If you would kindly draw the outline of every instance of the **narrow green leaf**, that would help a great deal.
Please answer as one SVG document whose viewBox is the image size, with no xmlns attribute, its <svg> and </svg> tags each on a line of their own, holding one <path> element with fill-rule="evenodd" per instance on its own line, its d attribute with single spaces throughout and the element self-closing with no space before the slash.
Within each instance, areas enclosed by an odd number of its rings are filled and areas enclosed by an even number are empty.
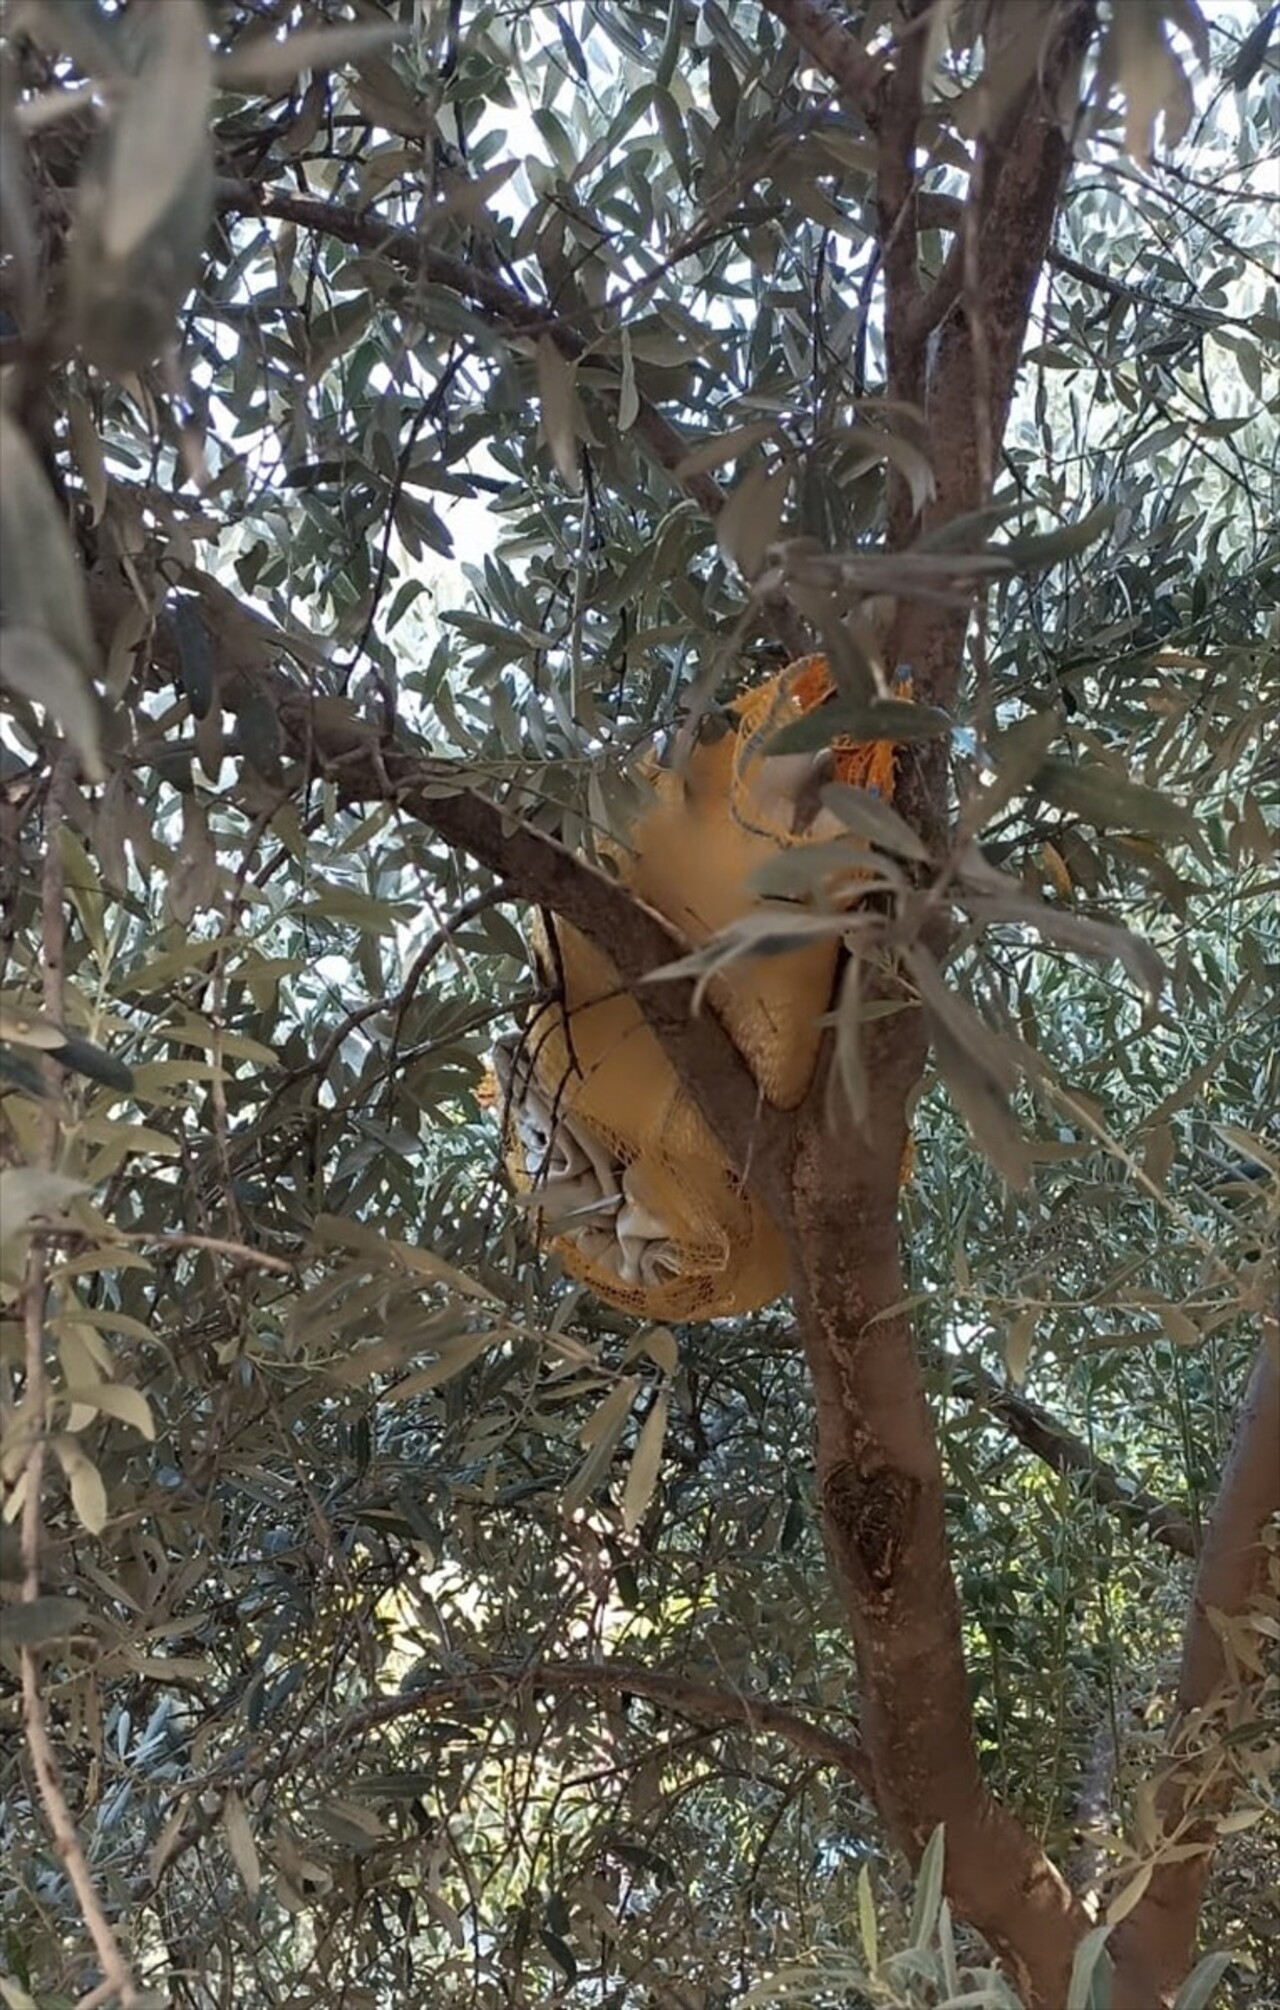
<svg viewBox="0 0 1280 2010">
<path fill-rule="evenodd" d="M 825 786 L 821 793 L 821 801 L 852 833 L 869 841 L 885 853 L 923 863 L 928 863 L 930 854 L 924 842 L 891 805 L 866 790 L 835 781 Z"/>
<path fill-rule="evenodd" d="M 1097 2010 L 1097 2000 L 1094 1985 L 1095 1974 L 1106 1957 L 1106 1942 L 1112 1929 L 1109 1923 L 1094 1927 L 1085 1934 L 1075 1948 L 1065 2010 Z"/>
<path fill-rule="evenodd" d="M 250 765 L 264 780 L 277 784 L 282 780 L 282 739 L 279 719 L 274 705 L 267 692 L 254 689 L 249 692 L 237 711 L 238 743 Z"/>
<path fill-rule="evenodd" d="M 838 738 L 863 743 L 882 741 L 898 743 L 938 737 L 952 730 L 950 717 L 941 709 L 894 699 L 880 699 L 864 705 L 835 699 L 794 720 L 770 739 L 765 750 L 771 755 L 807 752 L 828 747 Z"/>
<path fill-rule="evenodd" d="M 33 1011 L 18 1012 L 0 1004 L 0 1037 L 15 1044 L 43 1052 L 55 1052 L 64 1046 L 67 1037 L 62 1027 L 44 1013 Z"/>
<path fill-rule="evenodd" d="M 1142 1864 L 1135 1875 L 1125 1884 L 1108 1906 L 1106 1923 L 1109 1928 L 1113 1928 L 1132 1912 L 1144 1896 L 1150 1884 L 1155 1868 L 1154 1862 L 1149 1861 Z"/>
<path fill-rule="evenodd" d="M 777 540 L 782 513 L 791 479 L 791 469 L 785 466 L 771 473 L 762 467 L 752 467 L 738 483 L 716 518 L 716 535 L 721 551 L 749 583 L 762 569 L 768 547 Z"/>
<path fill-rule="evenodd" d="M 464 1335 L 442 1344 L 436 1360 L 423 1369 L 413 1372 L 384 1391 L 383 1400 L 389 1402 L 404 1401 L 436 1388 L 460 1374 L 495 1343 L 490 1333 Z"/>
<path fill-rule="evenodd" d="M 201 720 L 209 713 L 215 691 L 216 669 L 213 647 L 198 604 L 194 599 L 182 598 L 172 608 L 172 621 L 178 649 L 181 681 L 194 719 Z"/>
<path fill-rule="evenodd" d="M 1026 1308 L 1017 1314 L 1011 1323 L 1005 1328 L 1003 1350 L 1006 1372 L 1010 1383 L 1016 1388 L 1021 1387 L 1025 1381 L 1039 1315 L 1037 1308 Z"/>
<path fill-rule="evenodd" d="M 974 919 L 989 922 L 1012 921 L 1035 928 L 1045 939 L 1095 958 L 1120 961 L 1150 1000 L 1159 999 L 1167 978 L 1166 968 L 1152 945 L 1117 923 L 1097 921 L 1052 906 L 989 866 L 975 849 L 963 867 L 964 883 L 978 889 L 968 895 L 968 909 Z"/>
<path fill-rule="evenodd" d="M 557 471 L 567 487 L 576 495 L 582 482 L 578 456 L 579 428 L 573 366 L 564 356 L 551 336 L 544 334 L 539 338 L 536 357 L 538 385 L 544 431 Z"/>
<path fill-rule="evenodd" d="M 0 605 L 6 630 L 35 629 L 50 637 L 87 679 L 97 673 L 99 665 L 81 567 L 55 496 L 24 432 L 0 406 Z M 3 652 L 8 653 L 7 633 Z"/>
<path fill-rule="evenodd" d="M 735 428 L 701 443 L 684 456 L 675 469 L 676 476 L 682 480 L 697 474 L 715 470 L 746 453 L 751 447 L 778 435 L 777 420 L 768 419 Z"/>
<path fill-rule="evenodd" d="M 103 1049 L 75 1034 L 67 1034 L 55 1055 L 59 1063 L 69 1071 L 125 1093 L 134 1088 L 134 1074 L 130 1067 Z"/>
<path fill-rule="evenodd" d="M 629 1379 L 615 1388 L 589 1419 L 581 1434 L 582 1442 L 590 1445 L 586 1455 L 564 1490 L 562 1504 L 565 1512 L 573 1512 L 599 1485 L 609 1470 L 618 1443 L 627 1424 L 635 1394 L 639 1387 L 639 1377 Z"/>
<path fill-rule="evenodd" d="M 980 1149 L 1015 1190 L 1024 1190 L 1030 1182 L 1033 1163 L 1028 1144 L 1019 1129 L 999 1084 L 932 1014 L 930 1027 L 939 1073 Z"/>
<path fill-rule="evenodd" d="M 1188 808 L 1142 785 L 1134 783 L 1113 768 L 1094 763 L 1075 762 L 1049 756 L 1035 772 L 1033 787 L 1044 799 L 1100 829 L 1111 828 L 1191 841 L 1199 835 L 1196 820 Z"/>
<path fill-rule="evenodd" d="M 304 70 L 329 71 L 348 65 L 352 58 L 390 45 L 409 36 L 408 26 L 393 22 L 367 21 L 322 28 L 299 30 L 279 40 L 270 32 L 245 37 L 218 65 L 218 82 L 238 88 L 267 88 L 287 82 Z"/>
<path fill-rule="evenodd" d="M 1206 2010 L 1219 1984 L 1233 1963 L 1233 1956 L 1228 1952 L 1216 1951 L 1204 1956 L 1185 1980 L 1174 2002 L 1173 2010 Z"/>
<path fill-rule="evenodd" d="M 257 1898 L 261 1885 L 260 1860 L 244 1804 L 239 1793 L 232 1789 L 227 1794 L 222 1806 L 222 1827 L 229 1851 L 251 1902 Z"/>
<path fill-rule="evenodd" d="M 622 369 L 619 396 L 618 421 L 619 430 L 624 433 L 630 430 L 639 414 L 640 402 L 635 373 L 635 364 L 628 332 L 624 327 L 621 332 Z"/>
<path fill-rule="evenodd" d="M 660 1468 L 667 1423 L 668 1397 L 663 1390 L 655 1400 L 642 1427 L 630 1462 L 624 1487 L 622 1507 L 624 1529 L 629 1534 L 634 1532 L 646 1513 L 656 1485 Z"/>
<path fill-rule="evenodd" d="M 1280 5 L 1271 5 L 1256 21 L 1240 47 L 1226 74 L 1226 80 L 1232 89 L 1238 92 L 1246 90 L 1260 71 L 1267 57 L 1270 40 L 1280 15 Z M 1174 2010 L 1187 2010 L 1180 1997 Z"/>
<path fill-rule="evenodd" d="M 878 1928 L 869 1866 L 865 1863 L 859 1869 L 857 1884 L 857 1898 L 860 1939 L 868 1969 L 873 1974 L 878 1964 Z"/>
<path fill-rule="evenodd" d="M 1119 513 L 1116 505 L 1108 504 L 1095 509 L 1077 523 L 1063 526 L 1052 532 L 1015 537 L 996 549 L 1020 572 L 1046 567 L 1081 554 L 1107 534 Z"/>
<path fill-rule="evenodd" d="M 939 1824 L 934 1830 L 923 1853 L 917 1873 L 910 1933 L 911 1946 L 921 1950 L 928 1945 L 935 1931 L 942 1894 L 945 1859 L 945 1834 L 943 1825 Z"/>
<path fill-rule="evenodd" d="M 108 479 L 102 442 L 88 407 L 83 398 L 72 392 L 66 401 L 69 429 L 76 459 L 90 500 L 91 520 L 95 527 L 101 520 L 108 497 Z"/>
<path fill-rule="evenodd" d="M 144 16 L 147 44 L 141 68 L 120 106 L 110 133 L 102 243 L 108 261 L 124 262 L 158 223 L 208 145 L 208 116 L 212 79 L 207 16 L 199 0 L 165 0 L 165 6 Z"/>
<path fill-rule="evenodd" d="M 109 1515 L 106 1490 L 99 1471 L 75 1438 L 67 1434 L 60 1434 L 53 1439 L 53 1448 L 67 1479 L 73 1510 L 84 1528 L 93 1536 L 101 1535 Z"/>
<path fill-rule="evenodd" d="M 574 1983 L 578 1975 L 577 1961 L 570 1947 L 560 1936 L 544 1928 L 539 1931 L 539 1938 L 557 1965 L 564 1973 L 569 1983 Z"/>
<path fill-rule="evenodd" d="M 581 1445 L 591 1447 L 612 1434 L 625 1423 L 640 1386 L 639 1378 L 633 1376 L 622 1379 L 608 1394 L 583 1425 L 579 1434 Z"/>
<path fill-rule="evenodd" d="M 32 628 L 7 626 L 0 633 L 0 681 L 19 696 L 38 704 L 49 713 L 77 754 L 89 781 L 100 782 L 106 777 L 100 753 L 99 702 L 90 679 L 51 633 Z"/>
<path fill-rule="evenodd" d="M 156 1439 L 155 1422 L 146 1396 L 136 1388 L 120 1383 L 97 1381 L 69 1385 L 65 1393 L 71 1402 L 113 1417 L 130 1425 L 149 1441 Z"/>
<path fill-rule="evenodd" d="M 1044 763 L 1048 750 L 1061 731 L 1061 721 L 1055 712 L 1047 709 L 1030 714 L 993 740 L 988 751 L 986 763 L 993 775 L 969 796 L 963 811 L 963 828 L 974 834 L 983 829 L 1031 780 Z"/>
</svg>

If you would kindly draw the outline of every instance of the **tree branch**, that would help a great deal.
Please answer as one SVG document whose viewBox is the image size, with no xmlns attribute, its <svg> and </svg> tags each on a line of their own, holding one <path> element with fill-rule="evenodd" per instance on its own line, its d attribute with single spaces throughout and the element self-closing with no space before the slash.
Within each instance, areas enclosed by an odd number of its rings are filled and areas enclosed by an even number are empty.
<svg viewBox="0 0 1280 2010">
<path fill-rule="evenodd" d="M 347 1013 L 331 1031 L 310 1061 L 288 1071 L 268 1098 L 273 1103 L 285 1089 L 303 1080 L 313 1080 L 318 1090 L 348 1037 L 372 1018 L 394 1010 L 396 1024 L 390 1048 L 395 1055 L 406 1012 L 430 963 L 449 945 L 456 930 L 489 909 L 512 899 L 512 889 L 502 881 L 462 903 L 423 943 L 414 956 L 398 990 L 367 1000 Z"/>
<path fill-rule="evenodd" d="M 922 409 L 926 376 L 924 337 L 917 322 L 920 296 L 918 186 L 914 155 L 922 110 L 923 39 L 918 33 L 908 36 L 896 52 L 896 62 L 883 84 L 876 183 L 876 201 L 885 280 L 885 345 L 888 370 L 887 397 Z M 900 515 L 907 485 L 889 470 L 891 543 L 896 515 Z M 899 545 L 906 544 L 909 514 L 898 528 Z"/>
<path fill-rule="evenodd" d="M 1194 1558 L 1197 1550 L 1195 1535 L 1189 1523 L 1167 1504 L 1134 1483 L 1125 1481 L 1114 1466 L 1099 1458 L 1084 1441 L 1038 1405 L 1008 1389 L 978 1363 L 960 1363 L 941 1353 L 938 1358 L 956 1392 L 1001 1421 L 1015 1438 L 1058 1474 L 1082 1476 L 1087 1494 L 1103 1505 L 1140 1521 L 1154 1540 L 1182 1557 Z"/>
<path fill-rule="evenodd" d="M 740 1176 L 752 1183 L 778 1218 L 786 1211 L 785 1159 L 791 1124 L 785 1115 L 763 1101 L 746 1062 L 712 1011 L 697 1007 L 695 986 L 688 980 L 651 982 L 652 974 L 688 950 L 660 916 L 634 899 L 618 882 L 553 839 L 471 792 L 441 795 L 438 781 L 412 779 L 416 764 L 392 757 L 396 798 L 405 810 L 508 880 L 529 902 L 548 908 L 575 927 L 605 953 L 632 994 L 691 1097 L 724 1147 Z M 386 799 L 371 770 L 357 776 L 344 771 L 338 785 L 347 798 Z"/>
<path fill-rule="evenodd" d="M 935 495 L 925 508 L 922 527 L 926 535 L 986 505 L 995 453 L 1004 434 L 1036 283 L 1044 262 L 1072 153 L 1061 123 L 1060 96 L 1076 73 L 1095 27 L 1095 0 L 1067 0 L 1033 79 L 980 146 L 968 199 L 940 280 L 941 320 L 913 284 L 890 285 L 887 313 L 899 336 L 889 350 L 889 396 L 924 406 L 936 482 Z M 937 611 L 904 600 L 890 650 L 893 660 L 911 664 L 918 691 L 947 710 L 954 706 L 967 615 L 940 616 Z M 890 546 L 902 549 L 916 533 L 909 496 L 898 478 L 891 507 Z M 927 372 L 921 381 L 921 349 L 927 343 Z"/>
<path fill-rule="evenodd" d="M 836 1733 L 772 1701 L 721 1688 L 674 1672 L 611 1661 L 530 1663 L 442 1676 L 404 1693 L 380 1698 L 349 1713 L 339 1724 L 318 1729 L 271 1766 L 261 1766 L 247 1782 L 241 1755 L 234 1755 L 224 1769 L 211 1772 L 205 1784 L 215 1789 L 234 1771 L 234 1786 L 273 1784 L 285 1774 L 319 1763 L 334 1747 L 346 1748 L 375 1729 L 436 1710 L 484 1700 L 499 1706 L 526 1690 L 564 1694 L 586 1691 L 604 1696 L 637 1696 L 665 1710 L 716 1729 L 739 1728 L 777 1738 L 813 1764 L 831 1767 L 857 1784 L 868 1797 L 873 1791 L 872 1768 L 859 1740 Z M 162 1866 L 155 1867 L 156 1882 L 209 1827 L 207 1815 L 175 1836 Z"/>
<path fill-rule="evenodd" d="M 579 362 L 587 352 L 587 338 L 566 318 L 535 302 L 494 274 L 438 249 L 419 233 L 383 223 L 374 213 L 312 195 L 296 195 L 285 189 L 263 189 L 250 181 L 218 181 L 216 206 L 226 214 L 276 218 L 379 256 L 470 301 L 505 336 L 550 337 L 569 362 Z M 723 489 L 712 474 L 674 474 L 690 446 L 654 406 L 642 397 L 633 431 L 641 436 L 657 461 L 711 518 L 723 509 Z"/>
<path fill-rule="evenodd" d="M 1224 1737 L 1248 1721 L 1262 1673 L 1262 1635 L 1247 1644 L 1247 1616 L 1262 1587 L 1269 1554 L 1264 1535 L 1280 1510 L 1280 1339 L 1273 1326 L 1260 1348 L 1238 1418 L 1234 1441 L 1205 1537 L 1185 1631 L 1174 1734 L 1174 1755 L 1156 1799 L 1166 1837 L 1176 1836 L 1180 1854 L 1157 1861 L 1145 1894 L 1119 1928 L 1114 1945 L 1117 2010 L 1165 2010 L 1192 1962 L 1199 1913 L 1217 1839 L 1217 1819 L 1229 1808 L 1238 1775 L 1224 1760 Z M 1142 2001 L 1128 1979 L 1131 1968 L 1154 1979 L 1157 1994 Z M 1229 1697 L 1231 1711 L 1224 1722 L 1221 1709 Z"/>
<path fill-rule="evenodd" d="M 871 1767 L 859 1741 L 832 1732 L 777 1703 L 704 1683 L 677 1673 L 611 1661 L 531 1663 L 477 1670 L 433 1680 L 405 1694 L 386 1697 L 353 1711 L 340 1725 L 316 1732 L 292 1751 L 285 1762 L 291 1771 L 316 1761 L 336 1744 L 346 1747 L 371 1730 L 403 1718 L 482 1697 L 501 1704 L 525 1690 L 560 1694 L 586 1691 L 607 1697 L 637 1696 L 675 1714 L 719 1728 L 738 1727 L 777 1738 L 810 1761 L 833 1768 L 871 1792 Z"/>
<path fill-rule="evenodd" d="M 935 1825 L 946 1823 L 946 1884 L 956 1904 L 1002 1954 L 1029 2006 L 1060 2010 L 1088 1918 L 1033 1836 L 986 1788 L 976 1748 L 957 1594 L 948 1556 L 941 1461 L 905 1300 L 896 1191 L 906 1104 L 923 1068 L 925 1040 L 920 1015 L 891 993 L 897 1012 L 864 1028 L 863 1064 L 870 1087 L 861 1149 L 833 1141 L 824 1099 L 815 1090 L 800 1113 L 789 1222 L 798 1317 L 816 1396 L 818 1477 L 823 1523 L 857 1650 L 861 1720 L 875 1774 L 876 1802 L 898 1844 L 916 1861 Z M 1052 101 L 1088 41 L 1093 0 L 1072 0 L 1035 78 L 1010 109 L 975 168 L 957 237 L 932 300 L 922 295 L 918 242 L 922 219 L 916 154 L 922 114 L 925 15 L 917 9 L 877 90 L 877 203 L 884 268 L 888 398 L 924 411 L 937 487 L 923 525 L 934 532 L 987 501 L 1037 279 L 1044 259 L 1069 156 Z M 954 701 L 969 610 L 933 607 L 904 595 L 889 647 L 891 661 L 912 666 L 918 692 L 949 708 Z M 915 827 L 931 831 L 946 822 L 946 752 L 940 745 L 911 771 L 903 806 Z M 906 480 L 890 473 L 889 549 L 903 550 L 916 534 L 916 513 Z"/>
<path fill-rule="evenodd" d="M 877 118 L 877 95 L 882 73 L 881 63 L 862 46 L 824 0 L 763 0 L 768 12 L 774 15 L 810 59 L 834 81 L 844 104 L 874 130 Z"/>
<path fill-rule="evenodd" d="M 291 223 L 381 257 L 466 299 L 506 336 L 550 336 L 567 360 L 578 361 L 588 352 L 588 339 L 566 318 L 533 301 L 494 274 L 436 249 L 417 231 L 388 226 L 372 214 L 330 200 L 220 178 L 216 197 L 221 212 L 273 218 Z M 724 506 L 724 493 L 711 473 L 677 476 L 676 469 L 689 452 L 688 443 L 653 405 L 642 398 L 632 430 L 645 442 L 658 462 L 711 517 Z"/>
</svg>

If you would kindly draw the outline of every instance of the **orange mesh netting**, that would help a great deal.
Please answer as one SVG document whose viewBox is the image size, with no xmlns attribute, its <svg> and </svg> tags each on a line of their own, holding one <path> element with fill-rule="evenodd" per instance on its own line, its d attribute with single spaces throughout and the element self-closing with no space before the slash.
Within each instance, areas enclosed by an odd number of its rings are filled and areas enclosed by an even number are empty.
<svg viewBox="0 0 1280 2010">
<path fill-rule="evenodd" d="M 494 1058 L 504 1107 L 504 1152 L 513 1183 L 536 1212 L 538 1238 L 606 1302 L 654 1320 L 675 1321 L 746 1312 L 771 1301 L 787 1287 L 787 1260 L 781 1234 L 736 1176 L 609 961 L 573 928 L 559 922 L 533 931 L 534 960 L 553 999 L 533 1012 L 519 1040 L 501 1043 Z M 623 882 L 696 947 L 759 905 L 750 879 L 781 847 L 828 836 L 823 818 L 797 829 L 797 802 L 824 756 L 768 757 L 763 748 L 782 726 L 823 704 L 834 690 L 824 657 L 809 657 L 739 699 L 737 731 L 696 747 L 683 771 L 655 770 L 653 803 L 637 821 L 618 863 Z M 809 1085 L 832 989 L 839 944 L 834 934 L 776 955 L 740 957 L 711 980 L 709 996 L 769 1102 L 784 1108 L 798 1104 Z M 836 742 L 822 774 L 892 796 L 896 749 L 889 742 Z"/>
<path fill-rule="evenodd" d="M 737 737 L 734 765 L 733 804 L 735 816 L 752 818 L 752 797 L 769 796 L 766 777 L 770 768 L 793 762 L 815 764 L 815 756 L 769 757 L 763 751 L 769 740 L 789 724 L 814 711 L 837 693 L 825 656 L 817 655 L 800 659 L 778 677 L 743 695 L 735 707 L 742 724 Z M 830 744 L 830 778 L 876 793 L 886 800 L 893 798 L 898 746 L 887 740 L 857 742 L 837 737 Z M 779 845 L 805 841 L 812 835 L 808 830 L 799 833 L 781 817 L 768 827 L 768 833 Z M 900 694 L 909 695 L 904 684 L 899 684 Z"/>
</svg>

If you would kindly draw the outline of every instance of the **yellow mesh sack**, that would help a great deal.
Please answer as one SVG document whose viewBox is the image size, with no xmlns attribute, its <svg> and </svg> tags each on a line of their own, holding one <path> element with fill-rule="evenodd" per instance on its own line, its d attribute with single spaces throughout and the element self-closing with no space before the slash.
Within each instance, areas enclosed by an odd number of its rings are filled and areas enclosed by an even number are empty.
<svg viewBox="0 0 1280 2010">
<path fill-rule="evenodd" d="M 752 877 L 779 849 L 774 836 L 732 812 L 741 730 L 708 747 L 698 746 L 683 771 L 660 770 L 655 777 L 656 803 L 635 825 L 622 874 L 636 895 L 663 915 L 692 945 L 704 943 L 760 904 L 751 890 Z M 708 997 L 753 1072 L 764 1096 L 779 1108 L 792 1108 L 803 1099 L 816 1061 L 821 1020 L 830 1000 L 838 952 L 836 935 L 776 954 L 738 957 L 709 983 Z"/>
<path fill-rule="evenodd" d="M 556 923 L 554 951 L 541 925 L 535 930 L 534 956 L 544 977 L 554 976 L 560 995 L 532 1015 L 515 1055 L 499 1049 L 499 1074 L 506 1092 L 505 1155 L 514 1186 L 536 1203 L 539 1238 L 559 1256 L 566 1270 L 612 1304 L 650 1318 L 674 1321 L 747 1311 L 772 1300 L 786 1287 L 786 1255 L 780 1234 L 733 1173 L 710 1129 L 684 1094 L 670 1062 L 606 958 L 572 927 Z"/>
<path fill-rule="evenodd" d="M 652 1319 L 675 1321 L 747 1312 L 769 1302 L 787 1287 L 787 1257 L 781 1233 L 736 1176 L 609 961 L 575 930 L 559 922 L 533 930 L 534 958 L 552 1000 L 534 1011 L 517 1043 L 503 1043 L 495 1059 L 503 1092 L 505 1157 L 515 1188 L 534 1209 L 539 1239 L 607 1303 Z M 781 847 L 826 833 L 796 828 L 796 799 L 817 757 L 769 757 L 763 750 L 774 732 L 824 702 L 834 689 L 825 659 L 812 656 L 740 699 L 737 731 L 698 746 L 682 771 L 656 770 L 653 803 L 637 821 L 617 861 L 623 881 L 694 946 L 707 940 L 756 906 L 751 877 Z M 801 1101 L 811 1079 L 839 952 L 835 936 L 779 955 L 735 960 L 709 987 L 713 1003 L 768 1100 L 784 1109 Z M 836 777 L 892 795 L 896 751 L 890 744 L 833 744 Z"/>
</svg>

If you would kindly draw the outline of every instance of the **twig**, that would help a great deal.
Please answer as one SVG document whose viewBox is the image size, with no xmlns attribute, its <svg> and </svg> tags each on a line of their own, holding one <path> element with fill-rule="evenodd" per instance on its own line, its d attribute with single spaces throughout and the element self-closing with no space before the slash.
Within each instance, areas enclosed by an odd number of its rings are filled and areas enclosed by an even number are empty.
<svg viewBox="0 0 1280 2010">
<path fill-rule="evenodd" d="M 257 187 L 254 183 L 220 180 L 216 186 L 219 209 L 287 221 L 378 255 L 459 294 L 509 333 L 532 337 L 548 334 L 568 360 L 577 361 L 587 353 L 589 339 L 567 318 L 525 296 L 517 288 L 474 265 L 434 249 L 415 231 L 390 227 L 371 214 L 319 198 Z M 689 452 L 687 440 L 643 397 L 632 429 L 643 439 L 659 463 L 709 515 L 716 515 L 725 502 L 724 492 L 711 474 L 704 472 L 681 477 L 674 472 Z"/>
<path fill-rule="evenodd" d="M 188 1248 L 223 1255 L 247 1268 L 259 1268 L 290 1276 L 296 1274 L 297 1264 L 234 1240 L 193 1233 L 177 1233 L 158 1236 L 139 1232 L 119 1232 L 114 1239 L 126 1243 L 160 1250 Z"/>
<path fill-rule="evenodd" d="M 246 1779 L 242 1755 L 234 1761 L 235 1782 L 227 1779 L 232 1764 L 209 1770 L 201 1784 L 214 1792 L 233 1783 L 243 1793 L 247 1786 L 271 1783 L 321 1761 L 330 1750 L 349 1747 L 370 1732 L 407 1718 L 482 1700 L 497 1707 L 528 1689 L 548 1693 L 590 1692 L 618 1697 L 634 1696 L 718 1730 L 736 1727 L 777 1738 L 817 1765 L 830 1766 L 871 1797 L 875 1787 L 870 1759 L 859 1740 L 833 1732 L 773 1701 L 720 1688 L 672 1672 L 606 1660 L 599 1662 L 531 1662 L 451 1674 L 402 1694 L 380 1697 L 303 1739 L 273 1765 L 260 1767 Z M 197 1819 L 181 1830 L 163 1867 L 166 1873 L 207 1831 L 213 1817 L 205 1806 Z"/>
<path fill-rule="evenodd" d="M 585 335 L 573 320 L 529 299 L 518 288 L 475 265 L 436 250 L 416 231 L 388 226 L 369 213 L 319 198 L 262 187 L 246 181 L 218 180 L 217 199 L 220 210 L 279 219 L 365 250 L 459 294 L 509 337 L 549 336 L 568 361 L 578 361 L 590 352 L 597 365 L 609 362 L 599 351 L 604 331 L 593 328 Z M 690 448 L 683 434 L 643 395 L 631 429 L 676 484 L 714 520 L 725 504 L 725 491 L 709 471 L 681 471 Z M 805 653 L 810 643 L 804 625 L 784 595 L 767 595 L 761 605 L 776 636 L 794 657 Z"/>
<path fill-rule="evenodd" d="M 427 967 L 448 944 L 454 931 L 488 909 L 512 897 L 512 889 L 503 881 L 466 901 L 419 947 L 399 988 L 355 1007 L 334 1027 L 312 1060 L 288 1072 L 273 1094 L 273 1100 L 283 1089 L 312 1076 L 321 1083 L 349 1034 L 378 1014 L 393 1010 L 396 1014 L 391 1046 L 393 1054 L 399 1043 L 404 1017 Z"/>
<path fill-rule="evenodd" d="M 138 2000 L 133 1976 L 102 1903 L 67 1802 L 49 1734 L 42 1687 L 39 1645 L 23 1643 L 21 1650 L 22 1717 L 24 1733 L 47 1824 L 103 1970 L 104 1986 L 127 2009 Z M 42 1491 L 45 1461 L 47 1392 L 44 1357 L 44 1312 L 47 1289 L 47 1257 L 41 1238 L 35 1235 L 28 1251 L 23 1296 L 25 1348 L 23 1404 L 30 1439 L 22 1476 L 21 1548 L 23 1569 L 22 1602 L 30 1604 L 39 1599 L 42 1540 Z M 75 774 L 70 757 L 62 752 L 55 762 L 46 808 L 42 908 L 43 1005 L 46 1013 L 59 1025 L 63 1019 L 64 883 L 58 838 Z M 43 1157 L 52 1166 L 58 1144 L 57 1063 L 45 1062 L 53 1091 L 46 1123 Z"/>
<path fill-rule="evenodd" d="M 1114 1467 L 1091 1452 L 1088 1445 L 1038 1405 L 1008 1389 L 978 1363 L 961 1363 L 939 1356 L 955 1391 L 999 1420 L 1015 1438 L 1058 1474 L 1081 1474 L 1089 1494 L 1106 1507 L 1138 1517 L 1153 1540 L 1181 1556 L 1193 1558 L 1198 1550 L 1191 1525 L 1167 1504 L 1135 1484 L 1128 1484 Z"/>
</svg>

